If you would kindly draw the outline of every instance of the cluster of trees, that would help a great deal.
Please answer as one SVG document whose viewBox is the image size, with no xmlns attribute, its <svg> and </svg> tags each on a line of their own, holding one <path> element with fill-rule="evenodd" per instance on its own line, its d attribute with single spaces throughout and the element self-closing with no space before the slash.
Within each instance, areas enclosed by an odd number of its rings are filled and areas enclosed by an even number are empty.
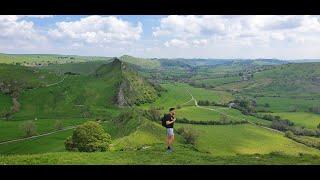
<svg viewBox="0 0 320 180">
<path fill-rule="evenodd" d="M 199 135 L 199 133 L 195 130 L 189 127 L 182 127 L 178 129 L 177 128 L 177 133 L 182 136 L 187 144 L 196 145 Z"/>
<path fill-rule="evenodd" d="M 218 106 L 227 107 L 227 105 L 225 104 L 220 104 L 213 101 L 210 102 L 209 100 L 199 100 L 198 103 L 198 105 L 203 106 Z"/>
<path fill-rule="evenodd" d="M 303 127 L 298 126 L 294 126 L 294 123 L 290 121 L 285 119 L 285 120 L 280 119 L 276 119 L 272 121 L 271 128 L 276 129 L 282 131 L 289 131 L 293 133 L 294 135 L 303 136 L 313 136 L 320 137 L 320 129 L 310 129 Z"/>
<path fill-rule="evenodd" d="M 236 121 L 230 120 L 226 118 L 222 118 L 222 117 L 217 121 L 218 120 L 202 121 L 189 120 L 185 118 L 175 120 L 180 123 L 194 124 L 209 125 L 230 125 L 245 124 L 249 122 L 246 120 L 240 120 Z"/>
<path fill-rule="evenodd" d="M 189 85 L 194 87 L 201 88 L 215 88 L 215 86 L 210 84 L 202 83 L 197 83 L 194 81 L 193 81 L 189 83 Z"/>
<path fill-rule="evenodd" d="M 270 121 L 276 120 L 280 120 L 281 119 L 280 116 L 274 116 L 270 114 L 264 114 L 262 115 L 258 114 L 254 114 L 252 115 L 258 118 Z"/>
<path fill-rule="evenodd" d="M 257 104 L 256 101 L 250 99 L 242 98 L 237 98 L 237 99 L 229 103 L 233 103 L 235 104 L 234 108 L 240 110 L 243 114 L 248 115 L 250 115 L 256 113 L 256 109 L 255 109 Z"/>
<path fill-rule="evenodd" d="M 68 72 L 63 73 L 66 75 L 80 75 L 80 73 Z"/>
<path fill-rule="evenodd" d="M 272 121 L 271 128 L 276 129 L 281 131 L 285 131 L 289 130 L 293 125 L 294 127 L 294 123 L 288 120 L 275 119 Z"/>
<path fill-rule="evenodd" d="M 282 131 L 291 131 L 294 135 L 307 136 L 316 136 L 320 137 L 320 123 L 318 126 L 318 130 L 305 128 L 306 127 L 294 126 L 294 123 L 287 119 L 281 119 L 280 116 L 275 116 L 268 114 L 261 115 L 257 114 L 251 114 L 254 116 L 265 120 L 272 121 L 271 128 L 276 129 Z"/>
<path fill-rule="evenodd" d="M 107 133 L 105 132 L 103 128 L 99 123 L 91 121 L 89 121 L 77 127 L 74 131 L 72 135 L 73 136 L 68 137 L 65 142 L 65 146 L 66 150 L 71 151 L 89 152 L 102 151 L 100 152 L 106 151 L 109 149 L 111 142 L 111 136 Z"/>
</svg>

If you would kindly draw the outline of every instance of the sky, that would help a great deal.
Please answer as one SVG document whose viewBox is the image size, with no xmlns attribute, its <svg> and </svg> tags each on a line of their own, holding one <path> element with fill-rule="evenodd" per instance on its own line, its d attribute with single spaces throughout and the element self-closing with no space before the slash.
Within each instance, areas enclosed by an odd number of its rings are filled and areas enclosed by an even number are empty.
<svg viewBox="0 0 320 180">
<path fill-rule="evenodd" d="M 120 56 L 124 54 L 146 58 L 272 58 L 288 60 L 299 59 L 320 59 L 320 16 L 304 15 L 207 15 L 187 15 L 153 16 L 149 15 L 103 16 L 98 15 L 82 16 L 28 15 L 0 15 L 0 53 L 31 54 L 64 54 L 98 56 Z"/>
</svg>

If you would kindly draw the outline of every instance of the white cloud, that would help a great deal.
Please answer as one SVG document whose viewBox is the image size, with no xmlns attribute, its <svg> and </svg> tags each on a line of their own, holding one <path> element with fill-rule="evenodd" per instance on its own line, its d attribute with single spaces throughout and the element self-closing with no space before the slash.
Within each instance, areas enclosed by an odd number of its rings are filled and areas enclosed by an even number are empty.
<svg viewBox="0 0 320 180">
<path fill-rule="evenodd" d="M 89 16 L 76 21 L 64 22 L 60 22 L 56 23 L 57 28 L 49 30 L 49 35 L 54 38 L 59 38 L 61 39 L 75 41 L 75 40 L 88 43 L 100 44 L 103 43 L 127 43 L 132 41 L 139 40 L 143 31 L 142 29 L 142 25 L 139 21 L 137 25 L 134 25 L 127 21 L 121 19 L 114 16 L 106 16 L 108 17 L 100 16 Z"/>
<path fill-rule="evenodd" d="M 51 18 L 55 16 L 51 15 L 18 15 L 18 18 L 38 18 L 42 19 L 47 18 Z"/>
<path fill-rule="evenodd" d="M 286 41 L 298 43 L 312 41 L 320 41 L 320 23 L 319 16 L 292 16 L 294 15 L 286 16 L 271 15 L 243 16 L 178 16 L 168 16 L 161 19 L 159 27 L 154 27 L 153 36 L 157 38 L 165 37 L 173 40 L 178 38 L 182 40 L 187 44 L 198 44 L 197 39 L 212 39 L 213 41 L 207 41 L 201 45 L 209 45 L 209 42 L 214 42 L 215 39 L 222 39 L 226 42 L 245 44 L 270 44 L 280 41 Z"/>
<path fill-rule="evenodd" d="M 185 41 L 177 39 L 173 39 L 169 41 L 167 41 L 163 44 L 167 47 L 174 47 L 185 48 L 189 47 L 189 44 Z"/>
<path fill-rule="evenodd" d="M 1 32 L 0 34 L 1 40 L 7 41 L 11 41 L 11 43 L 28 42 L 34 42 L 45 41 L 46 37 L 42 35 L 40 35 L 34 27 L 34 23 L 31 21 L 22 20 L 17 16 L 12 15 L 14 16 L 0 16 L 0 26 Z"/>
</svg>

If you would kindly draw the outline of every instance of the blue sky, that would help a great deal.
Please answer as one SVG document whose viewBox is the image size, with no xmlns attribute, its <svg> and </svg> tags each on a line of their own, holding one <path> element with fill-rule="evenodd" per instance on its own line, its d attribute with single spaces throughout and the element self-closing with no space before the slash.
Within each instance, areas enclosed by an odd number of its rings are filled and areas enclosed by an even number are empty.
<svg viewBox="0 0 320 180">
<path fill-rule="evenodd" d="M 302 59 L 320 58 L 320 16 L 228 16 L 181 16 L 177 15 L 165 16 L 134 15 L 118 16 L 40 16 L 16 16 L 0 16 L 0 53 L 35 53 L 68 54 L 99 56 L 119 56 L 126 54 L 140 57 L 193 58 L 259 58 Z"/>
</svg>

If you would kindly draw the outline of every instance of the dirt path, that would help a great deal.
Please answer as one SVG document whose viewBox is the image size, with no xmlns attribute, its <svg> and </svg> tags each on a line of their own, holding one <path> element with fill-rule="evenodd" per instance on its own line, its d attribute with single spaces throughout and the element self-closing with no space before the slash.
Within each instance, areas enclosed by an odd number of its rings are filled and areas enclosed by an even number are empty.
<svg viewBox="0 0 320 180">
<path fill-rule="evenodd" d="M 217 112 L 218 113 L 226 116 L 232 118 L 237 118 L 234 116 L 230 115 L 223 112 L 221 112 L 215 109 L 211 108 L 203 107 L 204 106 L 199 106 L 196 99 L 194 97 L 189 90 L 190 89 L 186 89 L 189 94 L 192 98 L 191 100 L 194 100 L 195 104 L 196 107 L 198 108 L 205 109 Z M 278 130 L 263 126 L 257 124 L 250 121 L 246 121 L 250 124 L 266 129 L 272 131 L 279 133 L 284 134 L 284 132 Z M 246 119 L 241 119 L 244 120 Z"/>
<path fill-rule="evenodd" d="M 65 80 L 66 76 L 64 76 L 62 80 L 58 82 L 47 85 L 45 86 L 48 87 L 53 86 L 61 83 Z"/>
<path fill-rule="evenodd" d="M 46 136 L 60 132 L 72 129 L 73 129 L 77 126 L 71 126 L 63 129 L 50 132 L 34 136 L 23 138 L 22 138 L 11 140 L 0 142 L 0 145 L 11 143 L 21 141 L 32 139 L 33 139 L 41 137 Z"/>
</svg>

